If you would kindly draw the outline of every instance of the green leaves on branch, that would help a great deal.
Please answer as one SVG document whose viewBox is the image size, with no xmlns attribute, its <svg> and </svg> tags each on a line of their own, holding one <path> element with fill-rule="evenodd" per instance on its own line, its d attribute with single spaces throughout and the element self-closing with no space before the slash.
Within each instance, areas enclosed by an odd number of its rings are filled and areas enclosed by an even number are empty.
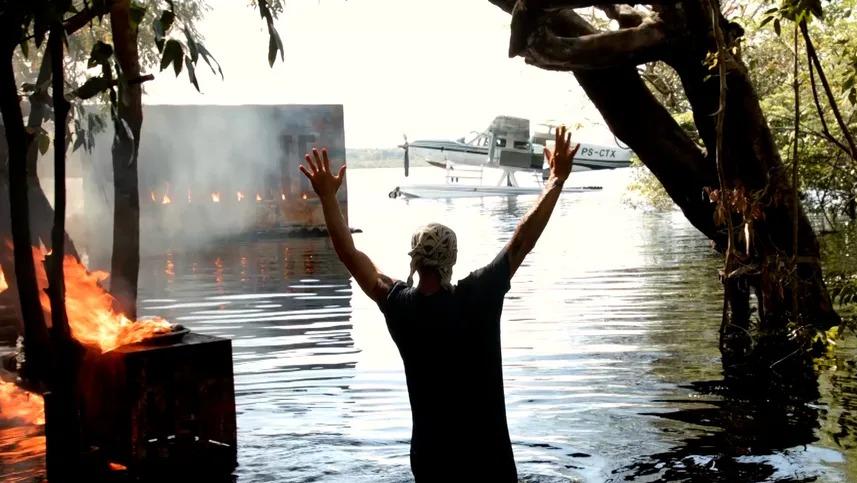
<svg viewBox="0 0 857 483">
<path fill-rule="evenodd" d="M 39 132 L 37 139 L 38 147 L 40 154 L 45 155 L 50 147 L 51 140 L 49 135 L 42 128 L 40 134 Z"/>
<path fill-rule="evenodd" d="M 223 78 L 222 67 L 200 41 L 195 37 L 191 28 L 186 24 L 175 27 L 177 31 L 180 30 L 184 38 L 184 42 L 177 38 L 170 38 L 169 35 L 177 20 L 174 10 L 173 3 L 168 1 L 171 10 L 164 10 L 159 17 L 154 20 L 152 25 L 155 36 L 155 43 L 161 55 L 160 66 L 161 72 L 171 65 L 177 77 L 183 71 L 183 67 L 187 69 L 189 80 L 196 90 L 200 90 L 198 78 L 196 74 L 196 65 L 201 56 L 214 74 L 218 74 Z"/>
<path fill-rule="evenodd" d="M 183 46 L 176 40 L 168 39 L 163 50 L 163 55 L 160 64 L 160 70 L 162 71 L 168 67 L 171 63 L 173 65 L 176 76 L 180 75 L 183 65 L 184 55 Z"/>
<path fill-rule="evenodd" d="M 142 4 L 135 1 L 132 1 L 130 5 L 130 19 L 132 28 L 139 29 L 139 25 L 143 20 L 147 9 L 145 5 Z"/>
<path fill-rule="evenodd" d="M 269 34 L 269 41 L 268 58 L 269 66 L 272 67 L 276 60 L 277 54 L 279 51 L 280 59 L 284 61 L 284 49 L 282 41 L 279 34 L 274 25 L 275 13 L 281 10 L 281 3 L 272 4 L 269 0 L 258 0 L 258 5 L 261 17 L 265 20 Z"/>
<path fill-rule="evenodd" d="M 205 61 L 208 65 L 212 72 L 212 73 L 219 74 L 222 79 L 223 77 L 223 73 L 220 65 L 210 52 L 206 49 L 204 45 L 198 42 L 196 44 L 199 54 Z"/>
<path fill-rule="evenodd" d="M 193 84 L 197 91 L 200 91 L 199 85 L 196 76 L 195 71 L 194 64 L 190 57 L 185 56 L 185 62 L 187 69 L 190 82 Z"/>
<path fill-rule="evenodd" d="M 272 26 L 270 26 L 269 31 L 269 45 L 268 58 L 269 66 L 272 67 L 276 60 L 276 55 L 279 50 L 281 60 L 285 61 L 284 60 L 284 49 L 282 41 L 276 29 Z"/>
<path fill-rule="evenodd" d="M 86 82 L 73 92 L 73 95 L 82 100 L 89 99 L 109 89 L 113 84 L 111 80 L 102 76 L 89 78 Z"/>
<path fill-rule="evenodd" d="M 774 7 L 767 10 L 763 13 L 763 19 L 759 25 L 760 28 L 771 22 L 776 35 L 780 36 L 782 32 L 781 20 L 785 19 L 798 23 L 802 21 L 810 22 L 813 17 L 821 19 L 823 15 L 821 0 L 783 0 L 781 7 Z"/>
<path fill-rule="evenodd" d="M 172 26 L 175 19 L 175 14 L 170 11 L 163 11 L 160 17 L 155 19 L 152 25 L 155 38 L 155 43 L 159 52 L 164 52 L 166 36 Z"/>
<path fill-rule="evenodd" d="M 199 57 L 199 51 L 197 48 L 197 44 L 195 40 L 187 28 L 183 28 L 183 32 L 185 36 L 186 42 L 190 56 L 191 62 L 196 63 Z"/>
<path fill-rule="evenodd" d="M 99 65 L 102 65 L 108 62 L 114 51 L 111 45 L 101 41 L 96 42 L 91 51 L 87 65 L 89 69 Z"/>
</svg>

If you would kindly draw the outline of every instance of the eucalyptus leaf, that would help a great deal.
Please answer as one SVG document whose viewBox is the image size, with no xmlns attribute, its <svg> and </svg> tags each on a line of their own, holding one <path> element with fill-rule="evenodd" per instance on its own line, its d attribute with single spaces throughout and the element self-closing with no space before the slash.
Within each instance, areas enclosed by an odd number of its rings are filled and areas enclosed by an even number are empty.
<svg viewBox="0 0 857 483">
<path fill-rule="evenodd" d="M 111 82 L 105 78 L 100 76 L 87 79 L 88 80 L 72 93 L 80 99 L 88 99 L 110 88 Z"/>
<path fill-rule="evenodd" d="M 271 68 L 276 60 L 277 51 L 279 51 L 281 60 L 284 60 L 284 50 L 282 41 L 276 29 L 273 25 L 269 25 L 269 44 L 268 59 L 269 65 Z"/>
<path fill-rule="evenodd" d="M 195 73 L 195 69 L 191 58 L 185 55 L 185 64 L 188 72 L 188 76 L 190 81 L 194 86 L 199 93 L 200 89 L 197 78 Z"/>
<path fill-rule="evenodd" d="M 93 46 L 90 53 L 90 57 L 87 66 L 91 68 L 108 62 L 110 57 L 113 53 L 113 46 L 102 41 L 98 41 Z"/>
<path fill-rule="evenodd" d="M 185 36 L 188 49 L 191 61 L 195 64 L 198 60 L 199 56 L 199 52 L 197 48 L 197 44 L 195 40 L 187 28 L 185 27 L 183 30 Z"/>
<path fill-rule="evenodd" d="M 46 154 L 50 146 L 50 141 L 51 143 L 50 137 L 46 134 L 40 134 L 38 137 L 38 147 L 39 151 L 42 155 Z"/>
<path fill-rule="evenodd" d="M 130 18 L 133 29 L 138 29 L 140 24 L 144 18 L 147 9 L 145 5 L 136 1 L 132 1 L 130 7 Z"/>
<path fill-rule="evenodd" d="M 223 78 L 223 73 L 221 67 L 219 63 L 207 49 L 202 43 L 197 43 L 197 48 L 200 54 L 211 69 L 212 73 L 219 74 Z"/>
<path fill-rule="evenodd" d="M 175 15 L 172 11 L 168 10 L 164 10 L 161 15 L 160 19 L 160 23 L 163 30 L 164 34 L 169 31 L 175 19 Z"/>
<path fill-rule="evenodd" d="M 164 48 L 160 65 L 160 70 L 162 71 L 171 64 L 173 64 L 177 76 L 180 73 L 182 65 L 183 55 L 184 57 L 182 45 L 174 39 L 167 40 Z"/>
</svg>

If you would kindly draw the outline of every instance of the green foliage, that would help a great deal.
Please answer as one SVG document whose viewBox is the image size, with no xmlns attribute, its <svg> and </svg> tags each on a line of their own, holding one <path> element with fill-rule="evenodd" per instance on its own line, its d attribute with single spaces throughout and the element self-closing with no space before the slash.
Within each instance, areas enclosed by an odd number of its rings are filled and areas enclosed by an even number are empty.
<svg viewBox="0 0 857 483">
<path fill-rule="evenodd" d="M 674 204 L 672 200 L 666 192 L 662 185 L 655 175 L 636 157 L 633 157 L 631 166 L 634 171 L 632 180 L 628 187 L 629 195 L 624 197 L 624 202 L 629 205 L 637 208 L 646 207 L 666 211 L 674 208 Z"/>
<path fill-rule="evenodd" d="M 738 3 L 724 6 L 730 13 L 730 19 L 742 25 L 745 30 L 740 52 L 757 92 L 774 137 L 787 165 L 791 163 L 791 148 L 794 142 L 794 94 L 791 80 L 794 58 L 791 35 L 795 19 L 808 21 L 808 29 L 846 124 L 851 132 L 857 132 L 857 29 L 856 0 L 835 0 L 824 4 L 823 16 L 819 0 L 787 0 L 774 5 Z M 806 53 L 801 46 L 799 87 L 801 96 L 800 133 L 797 140 L 800 184 L 804 204 L 811 210 L 823 213 L 833 225 L 842 217 L 854 218 L 857 214 L 857 163 L 842 146 L 843 133 L 836 124 L 816 72 L 815 80 L 820 109 L 826 120 L 823 124 L 815 104 Z M 641 75 L 653 93 L 679 123 L 697 142 L 692 113 L 675 72 L 662 62 L 640 67 Z M 644 181 L 633 184 L 632 188 L 660 200 L 664 197 L 657 189 L 657 183 Z M 830 137 L 840 141 L 838 146 Z M 825 134 L 825 125 L 830 135 Z"/>
<path fill-rule="evenodd" d="M 833 301 L 841 305 L 857 303 L 857 273 L 843 272 L 832 272 L 828 271 L 826 278 L 826 282 Z"/>
<path fill-rule="evenodd" d="M 857 92 L 854 88 L 857 77 L 857 18 L 853 15 L 854 0 L 836 0 L 825 5 L 823 18 L 817 1 L 802 0 L 798 1 L 788 0 L 777 6 L 773 6 L 760 15 L 744 15 L 740 20 L 746 27 L 748 32 L 744 50 L 745 60 L 777 143 L 787 162 L 791 163 L 791 146 L 798 141 L 798 167 L 804 204 L 814 211 L 823 212 L 833 224 L 843 215 L 854 218 L 854 200 L 857 195 L 857 163 L 843 146 L 843 133 L 835 121 L 816 72 L 810 77 L 807 55 L 802 45 L 798 57 L 800 63 L 799 90 L 801 98 L 800 131 L 797 141 L 794 134 L 794 94 L 789 73 L 793 67 L 794 57 L 790 38 L 781 38 L 776 29 L 772 32 L 767 26 L 777 20 L 789 21 L 789 29 L 794 28 L 794 20 L 807 21 L 809 33 L 849 130 L 854 132 L 857 126 Z M 813 94 L 812 80 L 817 88 Z"/>
<path fill-rule="evenodd" d="M 269 33 L 269 41 L 268 60 L 270 67 L 275 63 L 277 54 L 279 52 L 281 60 L 284 60 L 284 50 L 282 41 L 278 32 L 274 25 L 274 20 L 278 14 L 282 12 L 283 6 L 281 2 L 277 0 L 257 0 L 257 4 L 262 18 L 265 22 Z"/>
<path fill-rule="evenodd" d="M 15 72 L 31 102 L 49 106 L 48 88 L 51 82 L 35 83 L 45 58 L 43 44 L 50 26 L 82 14 L 88 19 L 87 25 L 67 37 L 66 78 L 70 100 L 75 101 L 72 119 L 74 127 L 71 133 L 74 149 L 91 147 L 95 135 L 86 128 L 103 129 L 102 122 L 93 122 L 80 105 L 82 101 L 98 99 L 99 103 L 115 106 L 109 112 L 116 113 L 117 86 L 127 82 L 144 82 L 146 78 L 126 79 L 119 68 L 113 47 L 108 4 L 105 0 L 35 0 L 26 2 L 15 2 L 14 7 L 2 14 L 14 17 L 20 28 L 18 47 L 14 55 Z M 139 60 L 143 71 L 150 71 L 157 66 L 161 72 L 171 66 L 176 77 L 186 70 L 190 82 L 199 92 L 200 82 L 196 67 L 201 57 L 213 74 L 223 77 L 222 67 L 204 44 L 202 37 L 196 29 L 195 24 L 209 8 L 204 0 L 130 0 L 130 24 L 137 32 Z M 268 61 L 272 66 L 278 54 L 284 60 L 283 43 L 274 25 L 276 17 L 284 11 L 282 0 L 255 0 L 251 3 L 257 8 L 269 31 Z"/>
</svg>

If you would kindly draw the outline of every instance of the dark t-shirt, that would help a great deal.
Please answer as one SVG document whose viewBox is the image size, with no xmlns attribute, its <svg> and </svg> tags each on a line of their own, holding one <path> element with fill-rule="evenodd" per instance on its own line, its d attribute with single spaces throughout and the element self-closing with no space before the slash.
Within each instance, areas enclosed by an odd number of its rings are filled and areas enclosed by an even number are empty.
<svg viewBox="0 0 857 483">
<path fill-rule="evenodd" d="M 418 481 L 485 481 L 496 482 L 517 481 L 516 472 L 506 420 L 503 384 L 500 338 L 500 319 L 505 293 L 509 290 L 510 272 L 508 258 L 504 252 L 487 266 L 472 273 L 460 281 L 452 291 L 442 290 L 431 295 L 424 295 L 400 281 L 395 283 L 379 306 L 385 316 L 389 331 L 398 348 L 404 363 L 413 421 L 411 452 L 412 469 Z"/>
</svg>

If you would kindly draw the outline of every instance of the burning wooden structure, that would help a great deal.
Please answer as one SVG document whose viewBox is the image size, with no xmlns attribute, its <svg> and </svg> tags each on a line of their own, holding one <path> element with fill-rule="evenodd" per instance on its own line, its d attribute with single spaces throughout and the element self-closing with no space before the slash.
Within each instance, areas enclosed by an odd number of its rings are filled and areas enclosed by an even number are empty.
<svg viewBox="0 0 857 483">
<path fill-rule="evenodd" d="M 172 474 L 183 468 L 193 468 L 194 472 L 229 474 L 237 465 L 237 444 L 231 344 L 230 340 L 179 331 L 117 348 L 102 354 L 88 353 L 81 366 L 79 384 L 81 391 L 80 405 L 84 447 L 95 449 L 100 453 L 100 458 L 122 466 L 136 474 Z"/>
<path fill-rule="evenodd" d="M 29 396 L 13 384 L 0 382 L 0 419 L 12 413 L 37 428 L 46 423 L 39 444 L 47 444 L 47 465 L 59 479 L 99 474 L 124 474 L 131 478 L 184 472 L 228 475 L 237 464 L 235 398 L 230 341 L 193 333 L 157 317 L 134 321 L 115 308 L 117 301 L 100 286 L 109 274 L 86 269 L 73 249 L 51 258 L 45 250 L 34 250 L 40 302 L 46 328 L 38 322 L 40 333 L 32 347 L 45 347 L 38 371 L 45 397 Z M 169 245 L 192 243 L 245 233 L 282 233 L 294 228 L 323 226 L 323 216 L 306 180 L 297 171 L 304 152 L 323 142 L 336 162 L 345 162 L 342 106 L 148 106 L 139 157 L 141 204 L 141 246 L 155 252 Z M 109 239 L 100 235 L 108 232 L 112 201 L 111 131 L 100 133 L 91 157 L 79 158 L 80 183 L 68 182 L 63 161 L 42 174 L 67 180 L 62 186 L 76 186 L 83 210 L 68 213 L 72 235 L 81 238 L 91 266 L 100 266 L 110 252 Z M 43 262 L 50 258 L 51 281 L 65 280 L 51 287 L 54 301 L 47 296 L 48 276 Z M 347 194 L 344 186 L 338 198 L 347 214 Z M 57 305 L 57 286 L 65 291 L 64 305 Z M 0 293 L 5 289 L 7 273 L 0 271 Z M 64 307 L 67 314 L 51 314 L 52 307 Z M 53 277 L 61 265 L 64 278 Z"/>
<path fill-rule="evenodd" d="M 335 168 L 345 161 L 344 117 L 342 105 L 144 105 L 144 123 L 139 155 L 139 179 L 142 250 L 158 253 L 167 247 L 203 244 L 219 238 L 291 231 L 296 227 L 324 226 L 323 214 L 308 182 L 297 169 L 305 154 L 315 146 L 327 146 Z M 109 253 L 109 239 L 93 235 L 109 232 L 109 208 L 112 204 L 112 157 L 110 151 L 112 133 L 109 128 L 96 138 L 93 153 L 83 160 L 84 216 L 89 243 L 86 250 L 99 267 L 103 253 Z M 347 215 L 347 185 L 337 193 L 342 210 Z"/>
<path fill-rule="evenodd" d="M 114 299 L 99 285 L 108 275 L 102 272 L 89 272 L 74 256 L 64 257 L 67 310 L 70 330 L 77 347 L 73 361 L 74 393 L 74 415 L 79 422 L 75 445 L 79 450 L 80 471 L 85 475 L 95 475 L 101 472 L 121 472 L 130 476 L 174 474 L 190 471 L 211 475 L 228 475 L 237 465 L 236 421 L 231 341 L 195 333 L 160 318 L 149 318 L 133 321 L 113 309 Z M 52 420 L 62 420 L 68 401 L 53 404 L 49 392 L 44 396 L 48 404 L 43 404 L 40 397 L 29 395 L 13 384 L 0 381 L 0 419 L 13 417 L 35 425 L 44 424 L 46 408 L 49 435 Z M 42 264 L 37 262 L 39 283 L 42 288 L 48 281 Z M 50 300 L 42 293 L 41 303 L 45 312 L 50 313 Z M 45 256 L 44 250 L 34 250 L 34 258 L 40 262 Z"/>
</svg>

